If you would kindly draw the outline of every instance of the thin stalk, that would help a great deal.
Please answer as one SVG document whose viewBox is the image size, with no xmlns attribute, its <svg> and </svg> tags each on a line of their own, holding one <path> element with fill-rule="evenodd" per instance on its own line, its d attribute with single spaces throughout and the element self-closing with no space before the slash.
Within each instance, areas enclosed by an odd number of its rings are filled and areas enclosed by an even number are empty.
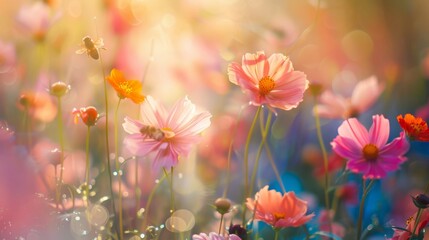
<svg viewBox="0 0 429 240">
<path fill-rule="evenodd" d="M 357 225 L 357 240 L 360 240 L 362 231 L 362 226 L 363 216 L 365 201 L 367 197 L 369 191 L 375 181 L 373 180 L 371 180 L 367 187 L 366 185 L 366 181 L 364 179 L 363 181 L 363 193 L 359 208 L 359 213 Z"/>
<path fill-rule="evenodd" d="M 89 172 L 90 164 L 89 153 L 89 149 L 90 131 L 90 126 L 87 126 L 86 146 L 86 163 L 85 174 L 85 178 L 84 185 L 86 189 L 84 190 L 87 191 L 89 179 Z M 88 192 L 84 193 L 87 194 L 87 193 Z"/>
<path fill-rule="evenodd" d="M 265 127 L 263 127 L 263 117 L 261 117 L 261 122 L 262 138 L 259 146 L 258 149 L 256 157 L 255 166 L 254 166 L 251 178 L 250 185 L 250 191 L 249 189 L 250 195 L 253 191 L 253 187 L 255 182 L 256 175 L 258 168 L 260 158 L 262 151 L 262 149 L 266 143 L 266 140 L 268 133 L 269 128 L 271 124 L 272 114 L 272 112 L 270 111 L 266 122 L 265 125 Z"/>
<path fill-rule="evenodd" d="M 99 51 L 99 56 L 100 62 L 103 78 L 104 91 L 105 109 L 105 140 L 106 146 L 107 168 L 109 179 L 110 191 L 112 203 L 112 209 L 115 214 L 116 212 L 114 200 L 114 196 L 112 184 L 112 170 L 110 161 L 110 157 L 109 136 L 109 117 L 108 96 L 107 91 L 106 76 L 104 70 L 104 66 L 101 53 Z"/>
<path fill-rule="evenodd" d="M 223 224 L 224 214 L 221 214 L 220 222 L 219 227 L 218 233 L 220 236 L 222 227 Z"/>
<path fill-rule="evenodd" d="M 169 181 L 170 189 L 170 216 L 172 216 L 174 212 L 175 208 L 174 192 L 173 185 L 173 167 L 171 167 L 170 172 L 170 183 Z M 168 174 L 165 168 L 163 168 L 164 173 L 167 178 L 167 176 Z M 174 220 L 175 219 L 171 218 L 172 223 L 171 224 L 173 227 L 174 229 Z M 176 239 L 176 234 L 173 233 L 174 239 Z"/>
<path fill-rule="evenodd" d="M 148 198 L 145 208 L 145 217 L 144 217 L 142 226 L 146 228 L 147 228 L 147 222 L 148 218 L 149 210 L 150 207 L 155 193 L 161 183 L 166 177 L 166 175 L 164 175 L 155 186 L 151 191 Z"/>
<path fill-rule="evenodd" d="M 173 167 L 171 167 L 170 172 L 170 179 L 169 183 L 170 189 L 170 213 L 172 214 L 174 212 L 175 208 L 175 204 L 173 185 Z M 164 167 L 163 170 L 166 178 L 168 175 L 167 171 Z"/>
<path fill-rule="evenodd" d="M 137 227 L 137 221 L 138 213 L 140 206 L 140 199 L 141 191 L 138 184 L 138 177 L 139 179 L 138 170 L 138 158 L 135 158 L 135 202 L 136 220 L 136 226 L 134 227 Z"/>
<path fill-rule="evenodd" d="M 328 190 L 329 188 L 329 183 L 328 158 L 327 153 L 324 142 L 321 130 L 321 127 L 319 115 L 317 109 L 317 104 L 315 104 L 314 109 L 315 120 L 317 135 L 319 143 L 322 153 L 324 164 L 324 171 L 325 169 L 324 178 L 324 189 L 325 201 L 326 209 L 328 210 L 330 209 L 329 194 Z"/>
<path fill-rule="evenodd" d="M 114 134 L 115 154 L 115 161 L 116 169 L 118 177 L 118 206 L 119 210 L 118 214 L 119 216 L 119 229 L 120 233 L 119 234 L 119 238 L 122 239 L 124 238 L 123 233 L 123 217 L 122 196 L 122 171 L 120 167 L 119 158 L 119 154 L 118 133 L 118 112 L 121 101 L 121 99 L 119 98 L 117 106 L 115 110 L 114 119 Z"/>
<path fill-rule="evenodd" d="M 241 119 L 241 114 L 242 112 L 241 109 L 237 118 L 236 126 L 233 130 L 233 132 L 229 146 L 227 160 L 227 173 L 225 187 L 222 196 L 225 199 L 228 191 L 231 175 L 231 158 L 233 145 L 234 141 L 234 137 L 236 134 L 238 127 L 239 119 Z"/>
<path fill-rule="evenodd" d="M 275 235 L 274 240 L 278 240 L 279 236 L 279 229 L 274 229 L 275 233 Z"/>
<path fill-rule="evenodd" d="M 277 179 L 284 194 L 285 192 L 286 194 L 286 190 L 282 180 L 281 179 L 278 169 L 275 164 L 271 151 L 267 143 L 265 141 L 265 150 L 267 154 L 267 157 L 271 165 Z"/>
<path fill-rule="evenodd" d="M 64 159 L 64 140 L 63 129 L 62 110 L 62 104 L 61 97 L 58 97 L 58 130 L 59 134 L 60 152 L 61 150 L 60 157 L 60 174 L 59 179 L 55 178 L 57 180 L 56 199 L 56 204 L 58 210 L 58 204 L 59 204 L 62 186 L 63 177 Z"/>
<path fill-rule="evenodd" d="M 419 208 L 417 213 L 415 221 L 414 226 L 411 237 L 412 240 L 414 238 L 417 227 L 420 220 L 421 214 L 423 209 L 421 208 Z"/>
<path fill-rule="evenodd" d="M 249 130 L 245 146 L 244 157 L 244 182 L 245 186 L 244 195 L 244 201 L 245 203 L 245 199 L 249 196 L 249 192 L 248 173 L 248 161 L 249 149 L 252 135 L 259 115 L 262 108 L 262 106 L 259 106 L 256 112 L 252 123 Z M 242 210 L 243 208 L 242 221 L 243 227 L 245 224 L 245 218 L 246 208 L 243 202 Z"/>
</svg>

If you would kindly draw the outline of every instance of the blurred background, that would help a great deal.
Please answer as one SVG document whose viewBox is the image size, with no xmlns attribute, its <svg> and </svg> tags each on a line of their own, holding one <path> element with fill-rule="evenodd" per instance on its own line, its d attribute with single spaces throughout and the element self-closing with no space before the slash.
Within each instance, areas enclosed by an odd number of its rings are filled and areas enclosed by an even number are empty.
<svg viewBox="0 0 429 240">
<path fill-rule="evenodd" d="M 323 209 L 323 161 L 316 133 L 313 109 L 320 92 L 331 91 L 346 98 L 351 96 L 357 83 L 374 75 L 384 87 L 382 93 L 370 108 L 359 115 L 359 120 L 369 128 L 372 114 L 381 114 L 390 119 L 391 140 L 402 131 L 396 121 L 397 114 L 413 113 L 429 121 L 428 85 L 429 75 L 429 2 L 424 0 L 405 1 L 397 0 L 308 0 L 304 1 L 282 0 L 104 0 L 86 1 L 82 0 L 10 1 L 0 0 L 0 110 L 1 132 L 0 204 L 0 236 L 4 239 L 30 239 L 55 238 L 58 233 L 67 233 L 70 239 L 91 239 L 108 236 L 110 209 L 102 200 L 109 193 L 105 169 L 104 118 L 92 129 L 90 152 L 94 193 L 91 200 L 97 208 L 88 222 L 75 219 L 84 213 L 71 206 L 72 193 L 64 192 L 64 209 L 57 215 L 51 205 L 55 190 L 55 174 L 59 167 L 49 152 L 59 145 L 57 118 L 60 113 L 65 123 L 65 142 L 64 183 L 78 188 L 84 177 L 86 127 L 73 124 L 72 109 L 91 105 L 104 112 L 103 78 L 113 67 L 123 71 L 127 78 L 143 81 L 143 94 L 152 96 L 170 107 L 185 95 L 200 109 L 208 110 L 213 115 L 211 127 L 203 134 L 203 139 L 189 157 L 180 162 L 175 181 L 176 205 L 183 210 L 181 217 L 185 222 L 180 231 L 188 236 L 193 233 L 217 231 L 219 219 L 211 205 L 229 185 L 227 197 L 237 204 L 242 202 L 242 162 L 245 138 L 257 107 L 248 106 L 248 98 L 228 80 L 227 67 L 232 62 L 241 62 L 242 54 L 263 51 L 268 55 L 280 53 L 290 56 L 296 70 L 305 72 L 311 86 L 298 108 L 290 111 L 278 111 L 268 138 L 273 157 L 287 191 L 293 191 L 309 202 L 309 212 L 316 212 L 316 217 L 309 225 L 310 233 L 322 229 L 318 218 Z M 412 142 L 407 161 L 401 169 L 377 183 L 368 200 L 364 224 L 371 226 L 366 234 L 367 239 L 383 239 L 392 235 L 391 225 L 404 227 L 407 219 L 416 211 L 410 196 L 424 192 L 429 181 L 429 149 L 426 143 Z M 162 180 L 163 172 L 152 169 L 150 159 L 143 157 L 123 164 L 125 227 L 128 239 L 148 238 L 147 227 L 154 226 L 160 239 L 168 239 L 168 184 Z M 345 161 L 331 154 L 330 143 L 343 119 L 322 118 L 322 132 L 330 157 L 332 186 L 350 188 L 340 197 L 339 210 L 334 218 L 346 229 L 345 238 L 352 233 L 358 212 L 357 199 L 361 191 L 360 175 L 342 174 Z M 267 185 L 282 191 L 266 156 L 263 152 L 256 180 L 257 189 Z M 84 36 L 103 40 L 105 49 L 98 49 L 103 61 L 77 54 Z M 71 90 L 63 99 L 62 111 L 58 112 L 57 101 L 47 91 L 52 83 L 62 81 L 71 86 Z M 139 118 L 139 106 L 126 99 L 121 106 L 118 117 Z M 28 113 L 19 100 L 23 94 L 34 97 L 34 105 Z M 108 86 L 110 113 L 114 111 L 118 99 L 115 92 Z M 256 133 L 251 144 L 250 158 L 254 160 L 261 136 Z M 228 151 L 232 139 L 231 181 L 227 183 Z M 148 220 L 144 220 L 145 205 L 156 188 Z M 256 226 L 268 240 L 271 236 L 271 229 L 262 223 Z M 302 229 L 284 231 L 301 239 L 304 233 Z M 122 148 L 119 153 L 124 160 L 132 157 Z M 227 217 L 235 223 L 233 211 Z M 119 140 L 126 135 L 120 128 Z"/>
</svg>

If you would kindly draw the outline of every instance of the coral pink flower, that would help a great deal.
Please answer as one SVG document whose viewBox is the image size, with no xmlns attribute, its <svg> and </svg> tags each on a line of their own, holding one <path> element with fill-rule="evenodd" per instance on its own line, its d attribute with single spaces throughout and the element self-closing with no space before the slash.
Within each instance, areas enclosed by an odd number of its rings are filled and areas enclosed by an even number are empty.
<svg viewBox="0 0 429 240">
<path fill-rule="evenodd" d="M 407 231 L 395 228 L 393 237 L 390 239 L 395 240 L 406 240 L 410 239 L 416 223 L 415 222 L 417 214 L 418 213 L 416 213 L 407 220 L 406 224 L 406 228 L 405 228 Z M 423 210 L 421 214 L 420 219 L 417 225 L 417 227 L 415 231 L 415 235 L 419 235 L 420 233 L 426 226 L 429 222 L 429 213 L 427 210 Z"/>
<path fill-rule="evenodd" d="M 297 198 L 294 192 L 288 192 L 283 195 L 275 190 L 268 190 L 268 186 L 264 186 L 255 196 L 255 200 L 247 197 L 246 205 L 250 210 L 254 212 L 255 220 L 261 220 L 271 225 L 275 228 L 294 227 L 298 227 L 306 223 L 314 217 L 314 213 L 307 215 L 305 215 L 307 211 L 307 202 Z"/>
<path fill-rule="evenodd" d="M 193 144 L 197 143 L 200 137 L 199 134 L 208 127 L 210 126 L 210 122 L 211 114 L 206 111 L 197 113 L 194 104 L 186 97 L 178 101 L 169 112 L 161 105 L 156 102 L 152 97 L 148 96 L 146 101 L 141 105 L 141 114 L 142 122 L 126 117 L 123 126 L 124 130 L 130 134 L 125 138 L 124 143 L 126 147 L 133 155 L 144 156 L 150 153 L 155 154 L 154 161 L 154 167 L 172 167 L 178 164 L 179 158 L 188 155 Z"/>
<path fill-rule="evenodd" d="M 309 83 L 304 72 L 295 71 L 289 58 L 281 54 L 274 54 L 267 58 L 263 51 L 255 54 L 246 53 L 243 57 L 241 66 L 237 63 L 233 63 L 229 65 L 228 70 L 229 80 L 233 83 L 240 86 L 244 92 L 250 96 L 252 105 L 259 106 L 265 104 L 271 108 L 279 108 L 285 110 L 289 110 L 296 107 L 303 99 L 304 92 L 308 87 Z"/>
<path fill-rule="evenodd" d="M 350 117 L 355 117 L 357 116 L 371 107 L 380 95 L 384 89 L 384 85 L 380 84 L 375 76 L 372 76 L 367 79 L 360 81 L 355 87 L 352 94 L 349 98 L 334 94 L 330 91 L 326 91 L 320 96 L 319 100 L 320 104 L 317 107 L 317 112 L 321 117 L 330 118 L 341 118 L 346 119 Z"/>
<path fill-rule="evenodd" d="M 226 236 L 226 237 L 213 232 L 212 232 L 208 234 L 210 235 L 204 234 L 206 233 L 195 234 L 192 236 L 192 240 L 241 240 L 241 238 L 234 234 L 233 234 Z"/>
<path fill-rule="evenodd" d="M 409 144 L 403 131 L 400 135 L 391 142 L 387 144 L 390 130 L 389 120 L 380 115 L 373 115 L 373 124 L 369 131 L 355 118 L 348 119 L 342 123 L 338 130 L 338 135 L 331 144 L 335 152 L 348 160 L 346 168 L 355 173 L 362 173 L 364 179 L 376 179 L 383 178 L 388 171 L 393 171 L 398 169 L 400 164 L 408 158 L 402 156 L 409 150 Z"/>
</svg>

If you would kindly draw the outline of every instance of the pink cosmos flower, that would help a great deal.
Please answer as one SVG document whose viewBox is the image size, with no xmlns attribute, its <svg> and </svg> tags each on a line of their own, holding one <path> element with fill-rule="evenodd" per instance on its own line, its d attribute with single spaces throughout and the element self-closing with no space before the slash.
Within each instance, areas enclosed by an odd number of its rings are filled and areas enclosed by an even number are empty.
<svg viewBox="0 0 429 240">
<path fill-rule="evenodd" d="M 357 116 L 371 107 L 380 95 L 384 89 L 384 85 L 378 82 L 377 78 L 374 76 L 372 76 L 367 79 L 360 81 L 355 87 L 352 93 L 351 97 L 346 97 L 339 95 L 337 95 L 330 91 L 326 91 L 320 96 L 319 100 L 320 104 L 317 107 L 317 112 L 321 117 L 330 118 L 341 118 L 346 119 L 350 117 L 355 117 Z"/>
<path fill-rule="evenodd" d="M 244 92 L 250 96 L 252 105 L 259 106 L 265 104 L 271 108 L 279 108 L 285 110 L 289 110 L 297 107 L 299 103 L 303 100 L 304 91 L 308 88 L 309 83 L 304 73 L 294 70 L 292 63 L 289 58 L 281 54 L 273 54 L 268 58 L 262 51 L 255 54 L 246 53 L 243 57 L 241 66 L 237 63 L 230 64 L 228 68 L 229 81 L 240 86 Z"/>
<path fill-rule="evenodd" d="M 362 173 L 364 179 L 376 179 L 383 178 L 388 171 L 393 171 L 398 169 L 400 164 L 408 158 L 402 156 L 409 150 L 409 144 L 405 137 L 405 133 L 401 132 L 399 137 L 396 138 L 391 142 L 387 144 L 389 136 L 389 120 L 380 115 L 373 115 L 373 123 L 369 131 L 355 118 L 348 119 L 342 123 L 338 130 L 338 135 L 331 144 L 335 152 L 348 160 L 346 168 L 355 173 Z"/>
<path fill-rule="evenodd" d="M 172 109 L 168 112 L 164 107 L 156 102 L 151 96 L 147 96 L 146 100 L 141 106 L 141 115 L 142 121 L 138 121 L 126 116 L 123 126 L 124 130 L 129 134 L 124 141 L 125 147 L 133 154 L 139 156 L 144 156 L 151 153 L 155 155 L 154 160 L 154 167 L 172 167 L 178 164 L 179 158 L 188 155 L 192 147 L 200 138 L 199 134 L 211 124 L 210 120 L 211 116 L 210 112 L 205 111 L 197 113 L 195 105 L 186 97 L 176 102 Z"/>
<path fill-rule="evenodd" d="M 416 223 L 415 222 L 417 214 L 418 213 L 416 213 L 407 220 L 406 224 L 406 228 L 405 228 L 407 231 L 399 229 L 394 228 L 394 234 L 391 240 L 406 240 L 410 239 Z M 429 213 L 427 210 L 423 210 L 420 217 L 417 227 L 415 231 L 415 235 L 419 235 L 422 230 L 426 227 L 429 222 Z"/>
<path fill-rule="evenodd" d="M 38 1 L 29 6 L 23 6 L 19 11 L 17 16 L 17 20 L 18 24 L 36 40 L 39 41 L 43 41 L 49 28 L 50 28 L 53 22 L 57 20 L 60 16 L 59 12 L 55 15 L 51 16 L 50 7 L 46 4 L 42 2 Z"/>
<path fill-rule="evenodd" d="M 192 240 L 241 240 L 241 238 L 234 234 L 229 235 L 225 237 L 226 236 L 219 235 L 216 233 L 212 232 L 208 234 L 210 235 L 204 234 L 206 233 L 195 234 L 192 236 Z"/>
<path fill-rule="evenodd" d="M 254 212 L 255 220 L 261 220 L 271 225 L 275 228 L 294 227 L 298 227 L 304 224 L 310 220 L 315 216 L 314 213 L 307 215 L 305 215 L 307 211 L 307 202 L 297 198 L 294 192 L 288 192 L 282 195 L 278 192 L 274 190 L 268 190 L 268 186 L 264 186 L 255 196 L 255 200 L 247 198 L 246 204 L 247 208 Z"/>
</svg>

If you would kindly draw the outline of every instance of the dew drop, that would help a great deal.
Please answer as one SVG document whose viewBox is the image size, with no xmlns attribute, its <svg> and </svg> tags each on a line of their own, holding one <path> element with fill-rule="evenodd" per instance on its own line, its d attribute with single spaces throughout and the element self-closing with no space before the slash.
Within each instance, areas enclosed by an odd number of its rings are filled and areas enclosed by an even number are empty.
<svg viewBox="0 0 429 240">
<path fill-rule="evenodd" d="M 179 179 L 182 179 L 183 178 L 183 174 L 181 173 L 179 173 L 178 176 Z"/>
<path fill-rule="evenodd" d="M 88 219 L 91 224 L 98 227 L 103 226 L 106 224 L 109 218 L 109 213 L 107 209 L 103 206 L 98 204 L 94 204 L 88 211 Z"/>
<path fill-rule="evenodd" d="M 159 179 L 156 179 L 155 182 L 157 184 L 160 182 Z"/>
</svg>

